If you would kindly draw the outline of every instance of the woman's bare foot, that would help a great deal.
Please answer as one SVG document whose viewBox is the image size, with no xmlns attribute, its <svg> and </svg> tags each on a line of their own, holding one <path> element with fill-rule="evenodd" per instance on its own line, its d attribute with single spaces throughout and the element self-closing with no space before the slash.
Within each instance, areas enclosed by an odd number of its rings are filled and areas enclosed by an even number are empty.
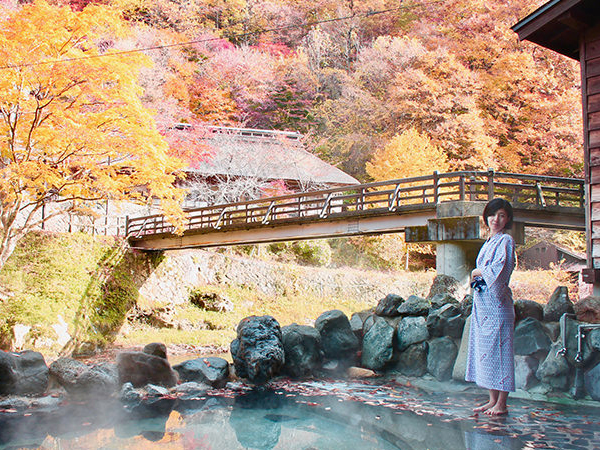
<svg viewBox="0 0 600 450">
<path fill-rule="evenodd" d="M 492 407 L 484 411 L 484 414 L 492 416 L 500 416 L 508 414 L 508 409 L 504 406 L 496 404 Z"/>
<path fill-rule="evenodd" d="M 473 409 L 473 412 L 485 412 L 494 407 L 495 406 L 495 402 L 492 402 L 491 400 L 485 404 L 479 406 Z"/>
</svg>

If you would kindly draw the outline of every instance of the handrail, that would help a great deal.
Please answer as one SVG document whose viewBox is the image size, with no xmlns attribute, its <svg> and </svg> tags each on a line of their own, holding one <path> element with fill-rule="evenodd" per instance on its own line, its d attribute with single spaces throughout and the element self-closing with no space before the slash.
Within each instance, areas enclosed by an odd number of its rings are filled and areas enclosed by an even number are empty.
<svg viewBox="0 0 600 450">
<path fill-rule="evenodd" d="M 184 210 L 189 222 L 188 230 L 211 229 L 234 226 L 254 227 L 279 222 L 324 220 L 328 218 L 352 215 L 356 217 L 377 214 L 393 214 L 410 209 L 435 208 L 436 203 L 455 200 L 487 201 L 495 197 L 507 198 L 517 206 L 552 208 L 568 208 L 582 211 L 585 202 L 582 198 L 584 183 L 582 179 L 497 172 L 489 171 L 462 171 L 427 175 L 296 193 L 273 197 L 215 205 Z M 135 218 L 128 218 L 126 233 L 134 239 L 138 238 L 143 231 L 144 236 L 171 232 L 172 226 L 159 214 Z M 148 222 L 154 222 L 154 227 L 145 228 Z M 336 198 L 335 206 L 331 206 L 333 197 Z"/>
</svg>

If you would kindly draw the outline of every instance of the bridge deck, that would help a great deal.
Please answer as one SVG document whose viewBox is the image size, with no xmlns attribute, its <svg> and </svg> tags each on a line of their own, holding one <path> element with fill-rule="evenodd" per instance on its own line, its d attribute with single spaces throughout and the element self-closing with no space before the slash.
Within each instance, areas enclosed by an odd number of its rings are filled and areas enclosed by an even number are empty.
<svg viewBox="0 0 600 450">
<path fill-rule="evenodd" d="M 127 219 L 126 231 L 132 247 L 150 250 L 244 244 L 263 242 L 397 232 L 402 231 L 408 226 L 423 225 L 436 216 L 436 207 L 440 202 L 483 201 L 496 197 L 508 198 L 515 210 L 515 220 L 531 226 L 585 230 L 584 197 L 584 181 L 580 179 L 489 172 L 457 172 L 431 175 L 274 197 L 236 203 L 207 206 L 186 211 L 187 223 L 183 236 L 174 235 L 174 227 L 161 214 Z"/>
</svg>

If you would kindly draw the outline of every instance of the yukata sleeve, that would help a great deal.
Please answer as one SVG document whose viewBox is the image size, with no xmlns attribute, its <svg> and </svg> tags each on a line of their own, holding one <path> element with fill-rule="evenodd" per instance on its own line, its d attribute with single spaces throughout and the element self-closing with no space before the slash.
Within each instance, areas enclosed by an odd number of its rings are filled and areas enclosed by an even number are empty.
<svg viewBox="0 0 600 450">
<path fill-rule="evenodd" d="M 515 262 L 515 246 L 513 238 L 505 233 L 499 241 L 491 259 L 484 264 L 480 269 L 482 273 L 482 276 L 488 288 L 490 287 L 499 280 L 507 280 L 512 272 Z"/>
</svg>

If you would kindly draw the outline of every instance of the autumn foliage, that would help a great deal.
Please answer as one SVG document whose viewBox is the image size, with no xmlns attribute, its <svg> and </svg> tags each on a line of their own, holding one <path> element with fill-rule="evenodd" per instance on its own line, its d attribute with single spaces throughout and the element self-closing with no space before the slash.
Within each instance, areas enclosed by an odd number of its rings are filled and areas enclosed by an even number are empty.
<svg viewBox="0 0 600 450">
<path fill-rule="evenodd" d="M 39 225 L 39 211 L 48 202 L 65 205 L 58 213 L 84 211 L 90 202 L 108 199 L 150 202 L 153 197 L 161 200 L 163 209 L 177 224 L 180 194 L 173 186 L 174 174 L 181 166 L 177 159 L 168 156 L 168 146 L 158 131 L 152 116 L 141 102 L 138 80 L 139 69 L 149 60 L 139 53 L 106 57 L 113 51 L 115 39 L 123 38 L 128 28 L 117 13 L 101 6 L 89 5 L 81 12 L 40 2 L 17 8 L 1 22 L 0 45 L 0 134 L 2 138 L 0 172 L 0 268 L 12 251 L 17 240 L 31 229 Z"/>
</svg>

